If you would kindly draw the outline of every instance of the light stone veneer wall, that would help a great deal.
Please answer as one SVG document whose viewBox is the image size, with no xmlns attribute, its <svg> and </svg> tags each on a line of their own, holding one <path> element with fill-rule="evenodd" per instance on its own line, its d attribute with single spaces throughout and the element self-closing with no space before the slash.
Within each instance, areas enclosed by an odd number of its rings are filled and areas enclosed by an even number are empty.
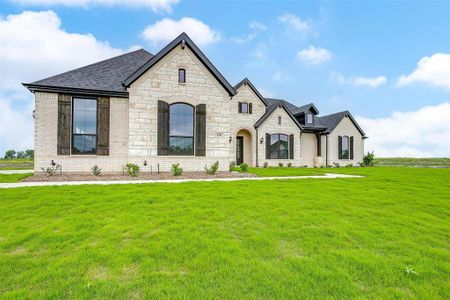
<svg viewBox="0 0 450 300">
<path fill-rule="evenodd" d="M 196 57 L 188 47 L 182 49 L 179 45 L 134 82 L 129 89 L 129 160 L 141 166 L 143 171 L 155 170 L 159 164 L 160 171 L 169 171 L 173 163 L 178 163 L 186 170 L 204 170 L 205 165 L 210 165 L 215 161 L 219 161 L 219 170 L 228 170 L 230 149 L 229 139 L 232 120 L 230 116 L 230 97 L 225 90 Z M 195 106 L 202 103 L 206 104 L 206 156 L 202 157 L 190 156 L 157 156 L 157 103 L 158 99 L 168 103 L 185 102 Z M 178 68 L 186 68 L 186 83 L 178 83 Z M 147 168 L 143 166 L 144 161 L 148 163 Z"/>
<path fill-rule="evenodd" d="M 300 130 L 283 108 L 277 108 L 265 121 L 258 129 L 258 141 L 262 137 L 264 137 L 264 142 L 261 144 L 258 142 L 258 165 L 262 167 L 266 161 L 269 166 L 277 166 L 281 162 L 286 166 L 288 162 L 291 162 L 293 166 L 301 166 L 300 151 Z M 266 142 L 265 137 L 266 133 L 273 134 L 278 134 L 276 133 L 291 135 L 289 134 L 294 134 L 294 159 L 266 159 Z M 278 117 L 281 116 L 281 126 L 278 122 Z"/>
<path fill-rule="evenodd" d="M 256 131 L 254 125 L 264 114 L 266 110 L 266 106 L 253 91 L 248 85 L 241 85 L 237 91 L 237 94 L 231 99 L 231 112 L 232 119 L 231 124 L 232 141 L 230 145 L 230 159 L 235 161 L 236 155 L 236 136 L 240 130 L 244 130 L 249 131 L 250 137 L 244 135 L 244 162 L 252 166 L 256 166 Z M 238 111 L 238 102 L 243 102 L 252 103 L 252 114 L 243 114 Z M 251 151 L 250 159 L 249 161 L 249 151 Z M 248 138 L 251 141 L 247 141 Z"/>
<path fill-rule="evenodd" d="M 110 98 L 110 156 L 82 155 L 57 155 L 57 135 L 58 101 L 58 93 L 35 92 L 35 96 L 35 155 L 34 166 L 35 172 L 42 172 L 41 167 L 46 168 L 51 166 L 51 161 L 61 165 L 63 170 L 67 172 L 91 172 L 91 168 L 95 165 L 99 166 L 103 172 L 118 172 L 122 171 L 122 166 L 126 163 L 128 154 L 128 99 L 124 98 Z"/>
<path fill-rule="evenodd" d="M 316 162 L 315 160 L 317 151 L 317 142 L 316 135 L 313 133 L 302 133 L 300 140 L 300 165 L 303 166 L 314 167 Z"/>
<path fill-rule="evenodd" d="M 351 118 L 345 117 L 328 136 L 328 164 L 331 165 L 335 162 L 339 163 L 339 165 L 344 166 L 348 164 L 356 165 L 357 163 L 361 162 L 364 155 L 364 140 L 361 134 L 350 119 Z M 354 160 L 346 159 L 338 159 L 338 135 L 344 136 L 345 135 L 354 137 Z"/>
</svg>

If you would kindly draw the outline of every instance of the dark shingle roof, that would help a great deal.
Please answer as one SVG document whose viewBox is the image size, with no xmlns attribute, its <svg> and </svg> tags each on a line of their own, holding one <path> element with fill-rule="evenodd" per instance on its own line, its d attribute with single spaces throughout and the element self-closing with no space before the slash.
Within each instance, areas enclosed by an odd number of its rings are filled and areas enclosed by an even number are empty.
<svg viewBox="0 0 450 300">
<path fill-rule="evenodd" d="M 26 85 L 35 86 L 62 87 L 67 88 L 95 90 L 118 92 L 124 92 L 125 88 L 121 83 L 140 67 L 154 56 L 142 48 L 131 52 L 108 59 L 73 70 L 37 81 Z"/>
<path fill-rule="evenodd" d="M 320 124 L 326 127 L 327 128 L 326 132 L 329 133 L 333 131 L 335 127 L 339 124 L 342 119 L 348 116 L 355 126 L 360 132 L 362 136 L 366 136 L 364 132 L 357 123 L 356 121 L 350 113 L 349 111 L 344 111 L 336 113 L 320 117 L 318 117 Z"/>
<path fill-rule="evenodd" d="M 275 104 L 281 102 L 288 108 L 291 113 L 298 108 L 297 107 L 297 106 L 283 99 L 273 98 L 269 98 L 265 97 L 266 101 L 270 104 Z"/>
<path fill-rule="evenodd" d="M 293 111 L 294 116 L 295 115 L 300 113 L 304 113 L 310 110 L 313 110 L 314 112 L 314 114 L 319 114 L 319 112 L 318 110 L 313 103 L 309 103 L 309 104 L 304 105 L 297 108 Z"/>
</svg>

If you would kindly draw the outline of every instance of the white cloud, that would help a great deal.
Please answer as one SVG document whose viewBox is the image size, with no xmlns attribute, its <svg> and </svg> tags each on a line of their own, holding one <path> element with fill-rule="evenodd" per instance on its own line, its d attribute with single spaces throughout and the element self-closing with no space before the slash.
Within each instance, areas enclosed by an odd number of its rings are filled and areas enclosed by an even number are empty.
<svg viewBox="0 0 450 300">
<path fill-rule="evenodd" d="M 262 24 L 256 21 L 251 21 L 253 22 L 250 22 L 249 26 L 252 30 L 259 31 L 264 31 L 268 28 Z"/>
<path fill-rule="evenodd" d="M 50 11 L 37 12 L 25 11 L 16 15 L 9 15 L 5 18 L 0 17 L 0 42 L 1 46 L 0 57 L 1 64 L 0 69 L 0 156 L 6 148 L 22 148 L 26 143 L 27 147 L 32 146 L 33 135 L 31 114 L 33 105 L 32 96 L 21 84 L 21 82 L 31 82 L 75 68 L 123 53 L 122 49 L 113 48 L 106 42 L 100 41 L 90 34 L 68 33 L 61 28 L 61 20 L 54 12 Z"/>
<path fill-rule="evenodd" d="M 314 65 L 318 65 L 324 62 L 331 60 L 332 56 L 331 52 L 329 50 L 322 48 L 317 48 L 313 46 L 311 46 L 306 49 L 302 50 L 297 53 L 297 58 L 303 62 L 307 64 Z"/>
<path fill-rule="evenodd" d="M 194 18 L 184 17 L 179 20 L 175 20 L 168 18 L 163 19 L 152 25 L 147 26 L 142 33 L 142 37 L 148 41 L 156 45 L 169 42 L 176 38 L 181 32 L 186 32 L 194 42 L 201 46 L 205 46 L 217 42 L 221 39 L 220 34 L 201 21 Z"/>
<path fill-rule="evenodd" d="M 278 19 L 279 22 L 288 26 L 288 28 L 294 32 L 305 34 L 309 32 L 310 32 L 312 26 L 310 22 L 308 21 L 303 20 L 294 14 L 286 13 L 286 14 L 279 16 Z"/>
<path fill-rule="evenodd" d="M 277 71 L 272 75 L 271 79 L 276 82 L 285 82 L 290 80 L 291 78 L 291 77 L 287 75 L 280 71 Z"/>
<path fill-rule="evenodd" d="M 371 88 L 376 88 L 387 83 L 388 79 L 384 76 L 370 77 L 363 77 L 359 76 L 353 77 L 348 77 L 348 78 L 341 74 L 336 72 L 331 72 L 330 75 L 331 80 L 332 80 L 341 84 L 347 84 L 355 86 L 363 86 Z"/>
<path fill-rule="evenodd" d="M 430 84 L 435 86 L 442 87 L 450 90 L 450 54 L 441 53 L 437 53 L 429 57 L 424 57 L 417 63 L 417 67 L 411 74 L 402 76 L 398 78 L 397 85 L 400 86 L 404 86 L 413 83 L 418 82 L 422 82 Z"/>
<path fill-rule="evenodd" d="M 159 11 L 172 12 L 172 6 L 178 3 L 180 0 L 9 0 L 12 2 L 23 5 L 34 6 L 47 6 L 45 7 L 54 6 L 83 7 L 96 6 L 119 6 L 138 7 L 142 7 L 149 8 L 154 11 L 158 12 Z"/>
<path fill-rule="evenodd" d="M 365 151 L 374 151 L 376 156 L 383 157 L 450 157 L 450 103 L 443 103 L 438 105 L 424 107 L 416 111 L 402 112 L 394 112 L 391 116 L 384 118 L 366 118 L 360 116 L 356 117 L 357 121 L 369 137 L 365 143 Z"/>
</svg>

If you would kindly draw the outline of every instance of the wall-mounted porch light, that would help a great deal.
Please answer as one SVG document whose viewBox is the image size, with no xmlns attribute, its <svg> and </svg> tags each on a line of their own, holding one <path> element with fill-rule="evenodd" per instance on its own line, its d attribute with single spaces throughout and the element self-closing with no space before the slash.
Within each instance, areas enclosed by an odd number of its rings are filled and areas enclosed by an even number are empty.
<svg viewBox="0 0 450 300">
<path fill-rule="evenodd" d="M 229 143 L 233 142 L 232 141 L 232 137 L 230 135 L 229 139 Z"/>
<path fill-rule="evenodd" d="M 264 137 L 261 137 L 260 142 L 260 144 L 263 144 L 264 142 Z"/>
</svg>

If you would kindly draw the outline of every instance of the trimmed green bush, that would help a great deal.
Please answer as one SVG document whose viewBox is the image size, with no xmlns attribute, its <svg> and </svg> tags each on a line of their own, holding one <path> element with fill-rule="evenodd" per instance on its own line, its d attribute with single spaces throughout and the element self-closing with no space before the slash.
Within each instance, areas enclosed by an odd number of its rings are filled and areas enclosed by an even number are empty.
<svg viewBox="0 0 450 300">
<path fill-rule="evenodd" d="M 136 164 L 131 163 L 127 163 L 125 166 L 125 169 L 128 175 L 133 177 L 137 177 L 140 173 L 140 167 Z"/>
<path fill-rule="evenodd" d="M 177 164 L 172 164 L 171 171 L 172 171 L 172 175 L 175 176 L 181 176 L 183 173 L 183 168 L 181 168 L 179 163 L 175 163 Z"/>
</svg>

